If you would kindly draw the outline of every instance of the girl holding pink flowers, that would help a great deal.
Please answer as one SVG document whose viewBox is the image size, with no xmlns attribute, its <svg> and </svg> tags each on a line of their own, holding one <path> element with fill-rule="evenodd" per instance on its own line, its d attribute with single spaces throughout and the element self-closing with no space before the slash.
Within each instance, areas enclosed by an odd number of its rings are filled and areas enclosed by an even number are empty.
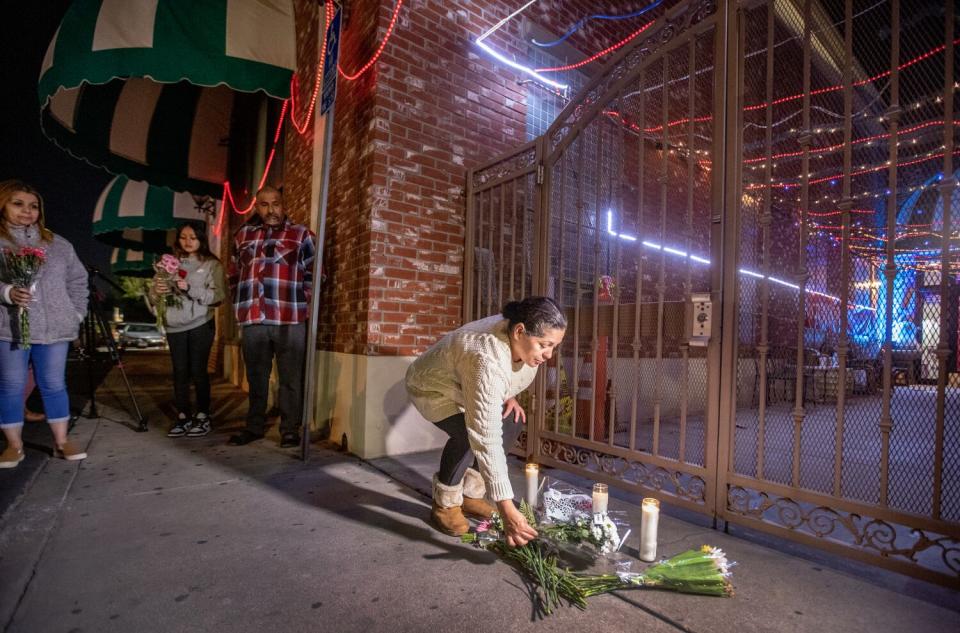
<svg viewBox="0 0 960 633">
<path fill-rule="evenodd" d="M 173 367 L 174 395 L 177 417 L 168 433 L 169 437 L 202 437 L 211 431 L 210 404 L 210 386 L 207 365 L 215 334 L 214 308 L 225 298 L 224 274 L 221 262 L 209 249 L 205 225 L 187 222 L 177 228 L 173 255 L 164 255 L 156 266 L 157 272 L 151 288 L 151 298 L 165 329 Z M 192 382 L 196 396 L 196 409 L 191 408 L 190 388 Z"/>
<path fill-rule="evenodd" d="M 86 313 L 88 296 L 87 273 L 71 245 L 45 227 L 42 198 L 36 190 L 21 181 L 9 180 L 0 183 L 0 251 L 3 255 L 0 259 L 0 423 L 7 445 L 0 457 L 0 468 L 15 468 L 24 458 L 21 434 L 24 416 L 23 395 L 29 364 L 33 365 L 35 378 L 40 390 L 47 418 L 55 440 L 55 455 L 68 460 L 82 460 L 87 454 L 67 439 L 70 412 L 65 377 L 66 359 L 70 342 L 77 337 L 80 325 Z"/>
</svg>

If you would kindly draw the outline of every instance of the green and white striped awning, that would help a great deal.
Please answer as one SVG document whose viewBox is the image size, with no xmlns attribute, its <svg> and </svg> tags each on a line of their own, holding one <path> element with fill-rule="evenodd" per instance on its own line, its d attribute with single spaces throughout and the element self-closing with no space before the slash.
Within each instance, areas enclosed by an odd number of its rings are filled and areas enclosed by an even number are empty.
<svg viewBox="0 0 960 633">
<path fill-rule="evenodd" d="M 291 0 L 74 0 L 49 46 L 39 76 L 39 95 L 44 133 L 73 155 L 110 171 L 180 191 L 218 196 L 227 174 L 227 155 L 233 117 L 241 93 L 261 91 L 272 98 L 288 98 L 291 77 L 296 67 L 294 16 Z"/>
<path fill-rule="evenodd" d="M 142 251 L 118 248 L 114 248 L 111 257 L 111 273 L 114 275 L 140 277 L 151 277 L 154 273 L 153 264 L 154 256 L 146 254 Z"/>
<path fill-rule="evenodd" d="M 166 188 L 152 186 L 145 182 L 130 180 L 124 176 L 116 176 L 106 187 L 98 199 L 93 216 L 93 233 L 97 239 L 113 246 L 144 249 L 153 252 L 167 252 L 168 232 L 184 221 L 194 221 L 212 225 L 220 211 L 221 202 L 206 196 L 195 196 L 189 193 L 175 192 Z"/>
</svg>

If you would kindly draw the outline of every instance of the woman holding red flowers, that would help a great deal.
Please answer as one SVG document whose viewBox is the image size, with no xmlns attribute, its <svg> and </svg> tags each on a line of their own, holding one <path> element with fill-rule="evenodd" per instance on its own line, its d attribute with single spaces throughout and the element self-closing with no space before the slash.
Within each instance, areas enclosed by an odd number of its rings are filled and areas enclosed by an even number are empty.
<svg viewBox="0 0 960 633">
<path fill-rule="evenodd" d="M 45 227 L 42 198 L 36 190 L 19 180 L 0 181 L 0 249 L 9 254 L 0 260 L 0 330 L 0 424 L 7 443 L 0 457 L 0 468 L 16 467 L 24 458 L 21 434 L 24 417 L 23 395 L 30 363 L 41 394 L 47 419 L 55 439 L 55 455 L 68 460 L 82 460 L 87 454 L 66 439 L 70 415 L 65 376 L 66 361 L 69 345 L 78 335 L 80 325 L 86 313 L 88 296 L 87 273 L 71 245 Z"/>
<path fill-rule="evenodd" d="M 159 275 L 154 278 L 151 293 L 155 306 L 159 300 L 167 302 L 162 317 L 173 364 L 174 397 L 178 417 L 168 432 L 169 437 L 200 437 L 209 433 L 211 428 L 210 407 L 210 386 L 207 365 L 215 333 L 214 309 L 225 297 L 224 273 L 221 262 L 209 249 L 206 228 L 203 224 L 187 222 L 177 227 L 174 253 L 180 261 L 179 269 L 168 277 Z M 196 394 L 196 409 L 192 414 L 190 391 L 191 382 Z M 175 294 L 175 301 L 165 301 L 165 295 Z"/>
</svg>

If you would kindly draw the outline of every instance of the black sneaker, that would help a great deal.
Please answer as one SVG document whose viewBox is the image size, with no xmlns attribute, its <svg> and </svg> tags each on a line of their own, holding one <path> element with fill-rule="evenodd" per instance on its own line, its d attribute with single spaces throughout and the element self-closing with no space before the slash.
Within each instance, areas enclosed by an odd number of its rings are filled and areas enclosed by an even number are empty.
<svg viewBox="0 0 960 633">
<path fill-rule="evenodd" d="M 244 429 L 229 437 L 228 444 L 233 445 L 242 446 L 258 440 L 263 439 L 264 435 L 260 434 L 254 433 L 246 429 Z"/>
<path fill-rule="evenodd" d="M 178 417 L 176 422 L 172 428 L 168 431 L 167 436 L 169 437 L 176 438 L 185 436 L 191 428 L 191 420 L 181 414 Z"/>
<path fill-rule="evenodd" d="M 201 437 L 207 435 L 211 429 L 211 418 L 205 414 L 197 414 L 193 419 L 192 423 L 186 437 Z"/>
<path fill-rule="evenodd" d="M 281 434 L 280 447 L 283 448 L 294 447 L 299 446 L 301 442 L 299 433 L 294 432 L 289 432 Z"/>
</svg>

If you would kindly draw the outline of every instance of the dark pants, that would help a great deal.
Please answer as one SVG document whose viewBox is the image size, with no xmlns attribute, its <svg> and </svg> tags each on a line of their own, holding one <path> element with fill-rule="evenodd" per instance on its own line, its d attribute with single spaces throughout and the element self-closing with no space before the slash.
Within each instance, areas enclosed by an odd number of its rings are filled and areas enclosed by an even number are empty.
<svg viewBox="0 0 960 633">
<path fill-rule="evenodd" d="M 208 361 L 215 335 L 215 321 L 212 319 L 199 326 L 183 332 L 168 333 L 166 337 L 172 360 L 174 385 L 174 398 L 177 411 L 189 418 L 191 414 L 190 387 L 192 382 L 196 393 L 196 413 L 210 414 L 210 384 L 208 370 Z"/>
<path fill-rule="evenodd" d="M 277 362 L 279 382 L 278 405 L 280 412 L 280 433 L 298 432 L 302 421 L 303 399 L 303 384 L 306 344 L 306 323 L 291 325 L 245 325 L 242 331 L 242 345 L 247 380 L 249 384 L 249 406 L 245 426 L 250 432 L 260 435 L 265 434 L 269 382 L 274 356 Z"/>
<path fill-rule="evenodd" d="M 435 425 L 450 436 L 442 452 L 440 465 L 437 477 L 439 482 L 448 486 L 455 486 L 461 483 L 467 469 L 475 464 L 475 457 L 470 447 L 465 422 L 464 414 L 456 414 L 439 422 Z M 503 442 L 504 452 L 508 453 L 524 428 L 524 424 L 514 422 L 515 417 L 512 413 L 509 417 L 503 419 Z"/>
</svg>

